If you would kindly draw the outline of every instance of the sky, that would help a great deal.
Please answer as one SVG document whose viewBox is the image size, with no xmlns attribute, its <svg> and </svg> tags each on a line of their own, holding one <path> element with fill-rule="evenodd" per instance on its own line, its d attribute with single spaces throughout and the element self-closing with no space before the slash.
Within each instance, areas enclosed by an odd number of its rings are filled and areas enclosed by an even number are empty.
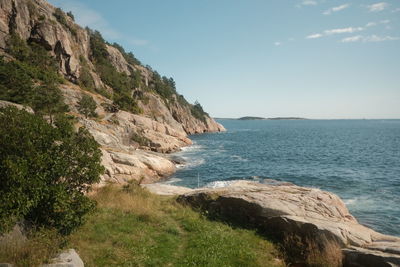
<svg viewBox="0 0 400 267">
<path fill-rule="evenodd" d="M 400 118 L 400 0 L 387 1 L 303 0 L 98 0 L 49 0 L 52 4 L 73 13 L 78 24 L 99 30 L 107 41 L 120 43 L 127 51 L 131 51 L 145 65 L 149 65 L 162 75 L 175 78 L 178 92 L 191 102 L 198 100 L 211 116 L 232 118 L 246 116 L 279 117 L 292 116 L 316 119 L 389 118 Z"/>
</svg>

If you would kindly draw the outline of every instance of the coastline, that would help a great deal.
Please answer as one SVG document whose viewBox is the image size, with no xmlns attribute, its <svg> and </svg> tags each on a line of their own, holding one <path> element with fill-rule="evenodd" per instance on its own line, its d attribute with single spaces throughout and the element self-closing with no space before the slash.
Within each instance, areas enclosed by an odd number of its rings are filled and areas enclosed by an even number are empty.
<svg viewBox="0 0 400 267">
<path fill-rule="evenodd" d="M 357 263 L 361 266 L 394 266 L 400 266 L 400 236 L 382 234 L 360 223 L 350 214 L 344 201 L 336 195 L 330 192 L 311 187 L 298 186 L 289 182 L 276 181 L 271 179 L 262 183 L 244 180 L 214 181 L 214 186 L 207 185 L 199 188 L 191 188 L 173 185 L 167 181 L 173 178 L 173 174 L 165 179 L 152 184 L 142 185 L 151 192 L 159 195 L 178 196 L 178 201 L 194 207 L 219 218 L 229 223 L 234 223 L 239 218 L 241 227 L 251 227 L 259 230 L 271 228 L 283 233 L 290 232 L 302 237 L 303 245 L 312 240 L 317 243 L 322 242 L 322 247 L 330 245 L 321 240 L 334 240 L 334 247 L 338 247 L 343 256 L 345 266 L 352 266 Z M 272 218 L 283 218 L 279 223 L 266 223 Z M 301 195 L 308 195 L 305 199 L 292 192 L 294 190 L 300 190 Z M 304 230 L 312 225 L 314 229 L 311 233 Z M 239 212 L 244 210 L 249 210 L 251 214 Z M 288 220 L 292 222 L 289 225 L 282 222 Z M 304 225 L 299 228 L 296 226 L 293 230 L 293 225 Z M 261 213 L 254 211 L 262 209 Z M 280 194 L 275 193 L 282 189 Z M 310 203 L 315 206 L 311 208 Z M 311 215 L 306 213 L 311 211 Z M 244 223 L 243 218 L 247 218 Z M 251 221 L 246 221 L 249 217 Z"/>
</svg>

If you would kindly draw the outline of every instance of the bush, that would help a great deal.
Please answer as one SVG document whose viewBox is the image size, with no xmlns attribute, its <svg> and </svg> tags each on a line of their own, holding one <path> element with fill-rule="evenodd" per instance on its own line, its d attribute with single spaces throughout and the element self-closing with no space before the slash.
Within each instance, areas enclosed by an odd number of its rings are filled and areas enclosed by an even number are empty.
<svg viewBox="0 0 400 267">
<path fill-rule="evenodd" d="M 55 58 L 52 57 L 45 48 L 35 43 L 28 44 L 16 34 L 12 34 L 7 41 L 7 46 L 6 51 L 17 60 L 7 61 L 0 57 L 0 99 L 31 106 L 38 113 L 42 115 L 49 115 L 51 120 L 55 114 L 64 112 L 68 110 L 67 106 L 63 102 L 63 98 L 61 92 L 58 88 L 58 84 L 63 80 L 57 72 L 58 66 Z"/>
<path fill-rule="evenodd" d="M 95 89 L 95 83 L 91 74 L 88 67 L 84 65 L 85 66 L 82 66 L 78 82 L 80 86 L 86 88 L 86 89 L 91 91 Z"/>
<path fill-rule="evenodd" d="M 139 144 L 139 146 L 150 146 L 151 144 L 151 140 L 141 134 L 134 132 L 133 132 L 131 136 L 131 140 Z"/>
<path fill-rule="evenodd" d="M 103 172 L 103 168 L 100 164 L 101 160 L 101 152 L 97 143 L 86 129 L 80 128 L 78 132 L 74 131 L 72 125 L 65 116 L 57 116 L 53 126 L 38 116 L 11 107 L 0 110 L 0 169 L 0 233 L 4 233 L 18 221 L 27 220 L 38 226 L 55 227 L 61 234 L 67 234 L 83 223 L 83 215 L 94 208 L 94 204 L 84 194 L 89 191 L 92 184 L 99 181 L 99 175 Z"/>
<path fill-rule="evenodd" d="M 86 117 L 86 118 L 91 117 L 97 117 L 97 113 L 95 111 L 97 107 L 97 105 L 93 98 L 91 96 L 84 94 L 78 103 L 78 111 Z"/>
<path fill-rule="evenodd" d="M 68 107 L 63 101 L 63 97 L 60 90 L 54 85 L 50 84 L 44 84 L 46 85 L 39 86 L 34 88 L 30 102 L 31 105 L 37 114 L 44 115 L 48 115 L 50 119 L 50 122 L 53 122 L 53 118 L 56 114 L 60 114 L 69 111 Z"/>
<path fill-rule="evenodd" d="M 191 106 L 191 114 L 196 118 L 200 120 L 204 123 L 206 123 L 206 116 L 208 116 L 209 115 L 205 112 L 204 111 L 201 105 L 197 100 L 194 105 Z"/>
<path fill-rule="evenodd" d="M 60 24 L 61 24 L 67 29 L 75 36 L 77 35 L 77 31 L 74 25 L 72 25 L 67 21 L 65 13 L 59 8 L 56 8 L 54 13 L 53 14 L 54 16 Z M 71 17 L 72 20 L 74 20 L 74 18 L 71 12 L 68 12 L 67 15 Z"/>
<path fill-rule="evenodd" d="M 26 104 L 30 103 L 30 99 L 33 89 L 33 83 L 28 71 L 27 66 L 16 61 L 9 62 L 5 62 L 4 59 L 0 58 L 0 99 L 22 104 Z"/>
</svg>

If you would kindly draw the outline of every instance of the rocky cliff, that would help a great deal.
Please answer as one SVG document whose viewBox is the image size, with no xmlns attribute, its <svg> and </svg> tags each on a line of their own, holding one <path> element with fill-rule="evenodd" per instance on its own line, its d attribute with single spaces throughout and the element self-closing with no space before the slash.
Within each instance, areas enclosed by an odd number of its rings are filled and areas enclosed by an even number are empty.
<svg viewBox="0 0 400 267">
<path fill-rule="evenodd" d="M 74 23 L 73 14 L 67 14 L 43 0 L 0 0 L 0 53 L 8 60 L 14 60 L 15 55 L 9 53 L 9 39 L 16 36 L 27 43 L 41 46 L 56 60 L 59 72 L 65 79 L 59 86 L 64 97 L 64 101 L 69 107 L 69 113 L 78 119 L 77 126 L 83 125 L 88 128 L 96 140 L 100 143 L 103 153 L 103 161 L 106 171 L 102 181 L 111 180 L 121 182 L 132 179 L 145 179 L 148 183 L 175 172 L 175 164 L 165 154 L 191 144 L 188 134 L 225 131 L 223 126 L 215 122 L 208 114 L 204 112 L 199 104 L 192 105 L 176 92 L 175 83 L 172 78 L 162 77 L 148 66 L 144 66 L 130 53 L 126 53 L 120 45 L 107 43 L 98 32 L 83 28 Z M 83 95 L 90 95 L 96 103 L 97 118 L 89 118 L 79 113 L 78 104 Z"/>
</svg>

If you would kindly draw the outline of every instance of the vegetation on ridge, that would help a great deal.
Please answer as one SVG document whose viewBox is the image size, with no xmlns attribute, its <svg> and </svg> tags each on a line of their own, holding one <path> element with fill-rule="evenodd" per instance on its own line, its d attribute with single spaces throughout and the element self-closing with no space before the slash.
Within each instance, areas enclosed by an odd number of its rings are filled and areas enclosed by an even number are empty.
<svg viewBox="0 0 400 267">
<path fill-rule="evenodd" d="M 90 45 L 92 53 L 92 58 L 91 59 L 95 66 L 96 70 L 103 82 L 114 90 L 112 96 L 114 103 L 118 105 L 120 109 L 123 109 L 135 113 L 140 113 L 142 112 L 132 94 L 134 89 L 138 87 L 140 83 L 140 79 L 134 75 L 129 76 L 125 73 L 118 72 L 108 59 L 108 53 L 104 39 L 98 31 L 94 31 L 87 29 L 90 36 Z"/>
<path fill-rule="evenodd" d="M 50 119 L 57 114 L 66 112 L 68 108 L 63 101 L 62 95 L 58 87 L 63 80 L 57 72 L 57 63 L 55 59 L 49 55 L 45 48 L 35 43 L 28 43 L 20 38 L 15 32 L 7 41 L 7 47 L 6 51 L 16 59 L 14 60 L 0 58 L 0 99 L 20 104 L 31 106 L 38 114 L 45 115 L 49 115 Z"/>
</svg>

